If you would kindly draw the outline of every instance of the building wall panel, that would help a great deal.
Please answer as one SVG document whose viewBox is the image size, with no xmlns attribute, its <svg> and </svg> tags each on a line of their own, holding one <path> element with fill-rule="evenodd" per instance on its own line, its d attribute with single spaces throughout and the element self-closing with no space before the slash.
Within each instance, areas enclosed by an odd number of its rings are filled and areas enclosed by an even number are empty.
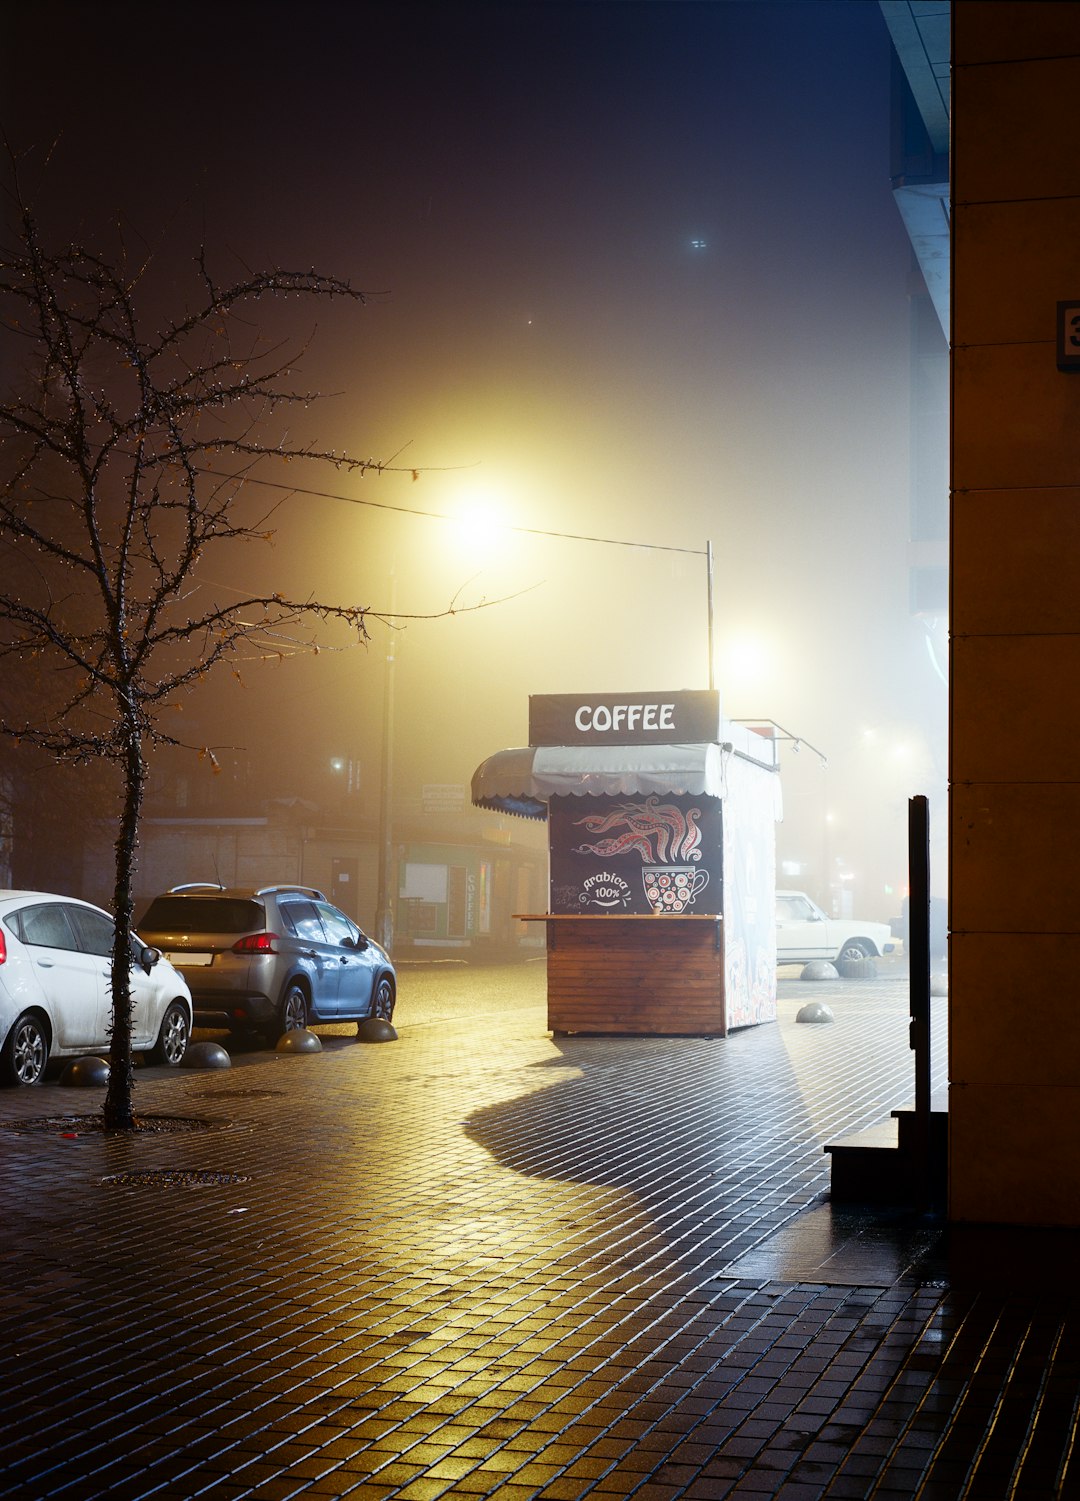
<svg viewBox="0 0 1080 1501">
<path fill-rule="evenodd" d="M 1037 1086 L 961 1085 L 951 1087 L 949 1105 L 950 1167 L 950 1218 L 970 1222 L 1004 1222 L 1046 1226 L 1075 1226 L 1077 1221 L 1076 1126 L 1080 1104 L 1080 1089 L 1054 1086 L 1042 1081 Z"/>
<path fill-rule="evenodd" d="M 1057 934 L 1061 943 L 1076 953 L 1080 921 L 1080 902 L 1075 874 L 1075 844 L 1080 825 L 1080 783 L 1011 781 L 962 783 L 954 779 L 952 790 L 952 849 L 953 881 L 950 906 L 950 926 L 954 931 L 1009 935 L 1019 946 L 1033 933 Z M 1009 1006 L 1008 994 L 990 991 L 979 997 L 982 1005 Z M 967 1003 L 962 993 L 951 993 L 955 1006 Z M 1044 1043 L 1048 1050 L 1057 1045 L 1049 1036 Z M 1016 770 L 1018 776 L 1030 771 L 1027 765 Z"/>
<path fill-rule="evenodd" d="M 1075 943 L 1062 944 L 1059 934 L 979 934 L 953 934 L 950 944 L 950 985 L 956 997 L 950 1020 L 950 1078 L 953 1084 L 1069 1088 L 1080 1088 L 1080 1007 L 1077 1003 Z"/>
<path fill-rule="evenodd" d="M 1053 333 L 1057 299 L 1074 295 L 1044 280 L 1041 293 L 1047 310 L 1047 338 L 1045 343 L 1013 345 L 975 344 L 953 350 L 953 484 L 956 489 L 989 489 L 1076 486 L 1080 480 L 1080 441 L 1076 428 L 1080 376 L 1068 376 L 1057 369 Z M 957 259 L 957 277 L 964 262 Z"/>
<path fill-rule="evenodd" d="M 1067 198 L 968 204 L 954 220 L 953 233 L 958 257 L 965 270 L 953 289 L 954 343 L 958 347 L 973 343 L 1048 343 L 1053 366 L 1056 300 L 1080 295 L 1080 266 L 1075 239 L 1075 204 Z M 1047 287 L 1060 289 L 1053 296 L 1047 296 Z"/>
<path fill-rule="evenodd" d="M 953 92 L 954 209 L 965 203 L 1056 198 L 1080 193 L 1080 155 L 1077 151 L 1077 101 L 1080 97 L 1080 52 L 1071 55 L 1014 63 L 991 62 L 985 65 L 954 65 Z"/>
<path fill-rule="evenodd" d="M 1058 0 L 995 0 L 974 4 L 961 0 L 953 5 L 955 54 L 968 64 L 1041 59 L 1075 54 L 1077 50 L 1075 7 Z"/>
<path fill-rule="evenodd" d="M 955 780 L 997 783 L 1022 779 L 1026 782 L 1067 783 L 1080 780 L 1080 694 L 1074 687 L 1080 680 L 1080 634 L 1048 635 L 1028 633 L 1012 635 L 973 635 L 953 640 L 953 767 Z M 1016 745 L 1019 725 L 1024 727 L 1025 766 L 1017 766 Z"/>
<path fill-rule="evenodd" d="M 972 490 L 954 493 L 952 511 L 953 633 L 1080 632 L 1080 490 L 1079 486 L 1046 489 Z"/>
</svg>

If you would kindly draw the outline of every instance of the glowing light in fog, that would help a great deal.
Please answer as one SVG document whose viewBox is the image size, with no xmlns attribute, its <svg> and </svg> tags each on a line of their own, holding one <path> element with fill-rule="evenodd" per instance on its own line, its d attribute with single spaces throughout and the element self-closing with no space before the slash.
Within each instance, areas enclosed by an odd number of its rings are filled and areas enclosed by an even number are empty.
<svg viewBox="0 0 1080 1501">
<path fill-rule="evenodd" d="M 754 687 L 773 677 L 774 654 L 770 644 L 766 639 L 756 633 L 746 632 L 729 639 L 722 651 L 723 669 L 726 683 L 731 686 Z"/>
</svg>

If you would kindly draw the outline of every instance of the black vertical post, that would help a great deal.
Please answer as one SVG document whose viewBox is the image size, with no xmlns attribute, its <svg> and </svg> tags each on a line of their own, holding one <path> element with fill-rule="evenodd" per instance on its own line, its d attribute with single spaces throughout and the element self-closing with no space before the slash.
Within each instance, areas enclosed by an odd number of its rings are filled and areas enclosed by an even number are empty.
<svg viewBox="0 0 1080 1501">
<path fill-rule="evenodd" d="M 928 798 L 921 794 L 909 799 L 909 889 L 907 939 L 909 963 L 910 1048 L 915 1052 L 915 1121 L 917 1186 L 924 1208 L 932 1199 L 930 1152 L 931 1076 L 930 911 L 929 826 Z"/>
<path fill-rule="evenodd" d="M 394 570 L 390 576 L 391 618 L 386 621 L 387 643 L 383 689 L 383 697 L 378 879 L 376 919 L 376 939 L 388 952 L 392 952 L 394 944 L 393 861 L 393 764 L 394 742 L 394 686 L 396 621 L 392 617 L 396 592 Z"/>
<path fill-rule="evenodd" d="M 706 544 L 707 602 L 708 685 L 710 691 L 715 689 L 715 641 L 714 612 L 714 560 L 712 543 L 709 539 Z"/>
</svg>

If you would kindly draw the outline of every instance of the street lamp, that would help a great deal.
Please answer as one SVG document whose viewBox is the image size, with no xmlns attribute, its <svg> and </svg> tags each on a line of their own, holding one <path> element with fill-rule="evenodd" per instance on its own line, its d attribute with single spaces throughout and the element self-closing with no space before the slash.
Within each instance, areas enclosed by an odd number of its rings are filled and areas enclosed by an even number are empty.
<svg viewBox="0 0 1080 1501">
<path fill-rule="evenodd" d="M 388 634 L 384 670 L 383 687 L 378 844 L 378 867 L 375 930 L 376 941 L 388 952 L 392 951 L 395 935 L 393 883 L 394 879 L 393 770 L 394 742 L 395 678 L 397 631 L 394 621 L 396 606 L 396 565 L 392 562 L 389 572 L 390 597 L 386 620 Z M 463 541 L 475 551 L 479 538 L 489 537 L 498 530 L 487 507 L 472 506 L 465 515 L 437 518 L 453 522 Z"/>
<path fill-rule="evenodd" d="M 391 890 L 393 874 L 393 820 L 392 816 L 393 780 L 394 676 L 395 663 L 396 629 L 392 623 L 395 600 L 395 575 L 392 567 L 390 574 L 390 614 L 387 625 L 388 635 L 383 684 L 382 727 L 378 853 L 378 876 L 376 910 L 376 940 L 389 954 L 394 940 L 394 922 Z"/>
<path fill-rule="evenodd" d="M 396 632 L 392 623 L 396 606 L 395 569 L 390 567 L 390 608 L 386 616 L 389 632 L 384 668 L 378 850 L 378 875 L 375 925 L 377 942 L 390 953 L 394 941 L 393 880 L 393 779 L 394 685 L 396 650 Z M 489 537 L 502 531 L 637 548 L 642 550 L 688 553 L 704 557 L 706 566 L 707 644 L 708 689 L 715 690 L 714 559 L 712 541 L 707 541 L 704 550 L 625 541 L 612 538 L 577 535 L 515 526 L 499 528 L 494 524 L 488 506 L 474 506 L 456 518 L 444 517 L 440 519 L 457 521 L 462 533 Z"/>
</svg>

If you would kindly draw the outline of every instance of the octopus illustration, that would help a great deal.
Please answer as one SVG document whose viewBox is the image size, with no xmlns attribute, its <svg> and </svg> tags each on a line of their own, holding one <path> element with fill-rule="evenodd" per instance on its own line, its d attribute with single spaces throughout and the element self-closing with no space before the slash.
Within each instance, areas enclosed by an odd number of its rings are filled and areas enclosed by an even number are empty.
<svg viewBox="0 0 1080 1501">
<path fill-rule="evenodd" d="M 685 815 L 675 804 L 661 803 L 657 795 L 651 795 L 642 803 L 622 803 L 605 814 L 592 814 L 576 821 L 576 826 L 582 826 L 591 834 L 611 834 L 611 837 L 578 846 L 575 852 L 611 856 L 636 851 L 646 864 L 701 860 L 700 808 L 690 808 Z"/>
<path fill-rule="evenodd" d="M 595 843 L 578 846 L 575 853 L 589 853 L 601 856 L 616 856 L 635 851 L 640 855 L 644 863 L 654 863 L 652 846 L 647 838 L 629 830 L 621 835 L 600 840 Z"/>
</svg>

